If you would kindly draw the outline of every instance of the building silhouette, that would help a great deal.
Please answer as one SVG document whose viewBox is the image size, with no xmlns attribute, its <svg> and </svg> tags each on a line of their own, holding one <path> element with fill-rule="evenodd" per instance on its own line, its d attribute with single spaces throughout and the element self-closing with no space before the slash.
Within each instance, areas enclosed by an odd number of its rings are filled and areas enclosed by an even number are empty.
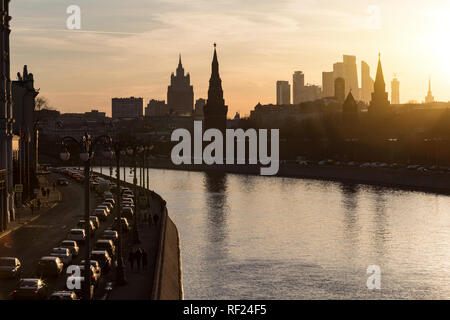
<svg viewBox="0 0 450 320">
<path fill-rule="evenodd" d="M 276 86 L 276 101 L 277 105 L 285 105 L 290 104 L 290 85 L 288 81 L 277 81 Z"/>
<path fill-rule="evenodd" d="M 295 71 L 293 75 L 293 86 L 292 90 L 293 100 L 293 104 L 298 104 L 302 102 L 302 97 L 301 97 L 305 82 L 304 81 L 304 75 L 302 71 Z"/>
<path fill-rule="evenodd" d="M 425 103 L 431 103 L 435 102 L 434 97 L 432 94 L 431 87 L 431 79 L 429 79 L 429 86 L 427 96 L 425 98 Z"/>
<path fill-rule="evenodd" d="M 176 70 L 176 74 L 172 73 L 171 76 L 171 82 L 168 87 L 167 96 L 167 101 L 168 107 L 171 113 L 179 115 L 192 115 L 193 111 L 194 97 L 193 87 L 190 83 L 190 75 L 188 72 L 186 75 L 181 61 L 181 55 L 180 53 L 178 66 Z"/>
<path fill-rule="evenodd" d="M 112 98 L 112 119 L 129 118 L 143 118 L 143 98 L 128 97 L 130 98 Z"/>
<path fill-rule="evenodd" d="M 353 97 L 357 100 L 359 100 L 359 91 L 358 78 L 356 62 L 356 56 L 348 55 L 344 55 L 343 58 L 344 78 L 346 81 L 346 90 L 345 94 L 347 95 L 351 90 Z"/>
<path fill-rule="evenodd" d="M 361 64 L 361 85 L 360 96 L 360 100 L 367 104 L 369 104 L 371 99 L 371 95 L 374 89 L 374 80 L 371 78 L 370 73 L 370 68 L 368 64 L 364 61 L 362 61 Z"/>
<path fill-rule="evenodd" d="M 372 98 L 369 107 L 369 113 L 379 113 L 387 111 L 387 107 L 391 104 L 388 99 L 388 94 L 385 89 L 386 89 L 382 68 L 380 53 L 378 63 L 376 77 L 374 84 L 374 91 L 372 94 Z"/>
<path fill-rule="evenodd" d="M 214 53 L 212 63 L 212 67 L 211 76 L 209 82 L 208 97 L 206 105 L 204 107 L 204 130 L 212 128 L 218 128 L 225 136 L 225 132 L 227 123 L 227 118 L 228 106 L 226 106 L 223 96 L 222 83 L 219 73 L 219 66 L 216 49 L 216 44 L 214 44 Z"/>
<path fill-rule="evenodd" d="M 203 120 L 204 118 L 204 107 L 206 104 L 206 99 L 200 98 L 196 100 L 195 104 L 194 115 L 194 119 L 197 120 Z"/>
<path fill-rule="evenodd" d="M 344 78 L 340 77 L 339 77 L 334 80 L 335 95 L 335 99 L 341 102 L 344 102 L 345 98 L 345 91 L 346 87 Z"/>
<path fill-rule="evenodd" d="M 164 100 L 159 100 L 151 99 L 148 103 L 146 108 L 145 109 L 145 117 L 163 116 L 168 115 L 169 111 L 167 105 Z"/>
<path fill-rule="evenodd" d="M 5 230 L 9 222 L 15 219 L 13 179 L 13 124 L 12 101 L 10 70 L 10 22 L 11 18 L 9 14 L 9 0 L 1 0 L 1 10 L 0 47 L 0 53 L 2 58 L 0 64 L 0 97 L 1 95 L 0 104 L 0 232 Z"/>
<path fill-rule="evenodd" d="M 400 84 L 399 80 L 395 77 L 394 78 L 391 82 L 391 103 L 396 105 L 399 104 L 400 104 Z"/>
<path fill-rule="evenodd" d="M 334 72 L 322 72 L 322 98 L 333 97 L 334 95 Z"/>
</svg>

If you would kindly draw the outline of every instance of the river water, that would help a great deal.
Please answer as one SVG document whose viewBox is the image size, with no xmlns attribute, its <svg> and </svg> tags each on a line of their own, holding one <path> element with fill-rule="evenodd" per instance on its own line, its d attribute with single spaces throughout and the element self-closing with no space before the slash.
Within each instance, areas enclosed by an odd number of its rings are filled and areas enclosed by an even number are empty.
<svg viewBox="0 0 450 320">
<path fill-rule="evenodd" d="M 399 191 L 385 188 L 289 178 L 268 177 L 150 169 L 150 187 L 167 200 L 169 214 L 178 227 L 182 244 L 183 278 L 185 299 L 412 299 L 450 299 L 450 197 L 411 191 Z M 368 279 L 367 268 L 373 265 L 379 266 L 381 273 L 380 289 L 369 290 L 366 284 Z M 127 181 L 133 182 L 127 168 Z"/>
</svg>

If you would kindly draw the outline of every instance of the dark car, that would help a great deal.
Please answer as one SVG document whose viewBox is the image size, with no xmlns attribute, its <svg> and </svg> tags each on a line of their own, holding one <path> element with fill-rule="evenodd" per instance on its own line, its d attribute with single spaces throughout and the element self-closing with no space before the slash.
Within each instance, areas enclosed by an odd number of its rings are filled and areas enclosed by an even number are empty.
<svg viewBox="0 0 450 320">
<path fill-rule="evenodd" d="M 62 273 L 64 265 L 60 258 L 55 256 L 46 256 L 41 258 L 38 262 L 37 268 L 37 272 L 38 276 L 45 277 L 52 277 L 58 276 Z"/>
<path fill-rule="evenodd" d="M 121 218 L 122 226 L 122 232 L 126 233 L 130 230 L 130 226 L 127 219 L 124 217 Z M 114 230 L 119 231 L 119 221 L 116 217 L 113 223 L 112 228 Z"/>
<path fill-rule="evenodd" d="M 115 246 L 112 240 L 104 239 L 100 239 L 95 243 L 94 250 L 107 250 L 110 256 L 113 257 L 115 256 L 115 252 L 116 252 Z"/>
<path fill-rule="evenodd" d="M 90 220 L 89 221 L 90 234 L 92 238 L 95 234 L 96 229 L 94 223 Z M 85 230 L 85 221 L 86 220 L 83 219 L 79 220 L 78 225 L 77 223 L 77 228 Z"/>
<path fill-rule="evenodd" d="M 75 292 L 76 291 L 68 291 L 62 290 L 64 291 L 55 291 L 54 294 L 53 292 L 49 298 L 49 300 L 80 300 Z"/>
<path fill-rule="evenodd" d="M 93 215 L 99 218 L 99 220 L 105 221 L 108 215 L 108 214 L 106 210 L 99 208 L 97 208 L 92 211 L 92 215 Z"/>
<path fill-rule="evenodd" d="M 47 294 L 47 286 L 44 281 L 40 279 L 36 279 L 32 278 L 33 279 L 21 279 L 18 286 L 12 293 L 13 299 L 18 300 L 42 300 L 46 298 Z"/>
<path fill-rule="evenodd" d="M 94 260 L 90 260 L 90 264 L 94 269 L 94 270 L 98 277 L 102 276 L 101 275 L 101 267 L 99 263 L 97 262 L 99 261 Z M 82 260 L 80 263 L 80 265 L 84 265 L 84 261 L 86 260 Z"/>
<path fill-rule="evenodd" d="M 0 257 L 0 277 L 15 278 L 19 278 L 21 273 L 21 265 L 20 260 L 14 257 Z"/>
<path fill-rule="evenodd" d="M 84 277 L 80 277 L 72 276 L 73 275 L 69 276 L 68 277 L 66 281 L 66 288 L 69 290 L 73 290 L 76 294 L 79 297 L 83 297 Z M 95 286 L 91 281 L 90 292 L 90 299 L 93 299 L 94 297 Z M 80 285 L 76 285 L 74 289 L 67 288 L 68 285 L 73 283 L 77 283 Z"/>
<path fill-rule="evenodd" d="M 96 272 L 95 268 L 91 265 L 88 267 L 90 268 L 89 272 L 91 279 L 91 284 L 95 284 L 94 285 L 96 289 L 98 286 L 99 281 L 100 277 L 100 274 Z M 84 264 L 80 264 L 76 266 L 79 268 L 79 276 L 84 276 L 84 272 L 85 268 Z"/>
<path fill-rule="evenodd" d="M 121 213 L 123 217 L 124 217 L 128 220 L 132 220 L 134 215 L 134 209 L 133 211 L 132 207 L 124 206 L 122 209 L 122 213 Z"/>
<path fill-rule="evenodd" d="M 103 273 L 108 273 L 111 268 L 112 264 L 112 260 L 107 250 L 95 250 L 91 252 L 90 259 L 92 260 L 96 260 L 99 264 L 101 268 Z"/>
<path fill-rule="evenodd" d="M 60 178 L 57 180 L 57 184 L 60 186 L 67 186 L 69 185 L 69 181 L 63 178 Z"/>
<path fill-rule="evenodd" d="M 101 237 L 104 239 L 112 240 L 115 244 L 117 243 L 119 238 L 118 236 L 118 232 L 114 230 L 104 230 L 103 235 Z"/>
</svg>

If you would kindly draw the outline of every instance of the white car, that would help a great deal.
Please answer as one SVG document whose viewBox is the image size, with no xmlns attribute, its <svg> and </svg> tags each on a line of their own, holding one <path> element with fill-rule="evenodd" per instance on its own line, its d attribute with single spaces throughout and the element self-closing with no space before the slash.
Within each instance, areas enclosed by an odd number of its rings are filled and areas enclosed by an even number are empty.
<svg viewBox="0 0 450 320">
<path fill-rule="evenodd" d="M 71 229 L 68 234 L 67 239 L 69 240 L 73 240 L 77 242 L 77 244 L 83 243 L 84 245 L 86 239 L 85 230 L 76 228 L 77 229 Z"/>
<path fill-rule="evenodd" d="M 72 260 L 72 255 L 69 249 L 68 248 L 64 248 L 60 247 L 58 248 L 53 248 L 52 253 L 51 251 L 50 256 L 52 256 L 59 257 L 65 266 L 66 265 L 70 264 Z"/>
</svg>

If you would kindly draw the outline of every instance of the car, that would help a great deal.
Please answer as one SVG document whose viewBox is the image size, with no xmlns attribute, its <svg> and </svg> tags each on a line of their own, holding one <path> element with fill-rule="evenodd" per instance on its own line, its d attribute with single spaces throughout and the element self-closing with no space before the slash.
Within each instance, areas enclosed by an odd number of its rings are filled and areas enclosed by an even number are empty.
<svg viewBox="0 0 450 320">
<path fill-rule="evenodd" d="M 98 261 L 94 260 L 90 260 L 90 263 L 92 267 L 93 267 L 95 272 L 98 276 L 99 278 L 101 275 L 101 267 Z M 85 260 L 83 260 L 79 263 L 82 265 L 84 265 Z"/>
<path fill-rule="evenodd" d="M 92 238 L 95 234 L 96 229 L 92 221 L 89 221 L 90 233 L 90 234 Z M 77 228 L 85 230 L 85 221 L 86 220 L 82 219 L 77 223 Z"/>
<path fill-rule="evenodd" d="M 113 203 L 108 201 L 104 201 L 101 205 L 103 205 L 107 206 L 110 211 L 111 211 L 114 207 Z"/>
<path fill-rule="evenodd" d="M 112 198 L 106 198 L 104 199 L 104 203 L 105 203 L 107 202 L 112 204 L 112 206 L 115 206 L 115 202 L 114 198 L 110 197 Z"/>
<path fill-rule="evenodd" d="M 60 247 L 62 248 L 66 248 L 70 250 L 72 254 L 72 256 L 78 256 L 79 252 L 79 247 L 76 241 L 72 240 L 63 240 L 62 242 L 61 240 Z"/>
<path fill-rule="evenodd" d="M 106 219 L 108 215 L 108 213 L 103 209 L 97 208 L 93 210 L 92 214 L 99 218 L 99 220 L 103 220 L 102 221 L 106 220 Z"/>
<path fill-rule="evenodd" d="M 113 196 L 113 194 L 109 191 L 105 191 L 103 194 L 103 196 L 105 199 L 108 198 L 112 198 Z"/>
<path fill-rule="evenodd" d="M 56 256 L 44 256 L 38 261 L 37 268 L 37 275 L 41 277 L 56 277 L 60 275 L 62 273 L 64 265 L 60 258 Z"/>
<path fill-rule="evenodd" d="M 0 277 L 15 278 L 20 278 L 22 267 L 20 262 L 18 258 L 12 257 L 0 257 Z"/>
<path fill-rule="evenodd" d="M 132 198 L 128 197 L 123 197 L 122 199 L 122 203 L 128 202 L 132 204 L 134 204 L 134 202 Z"/>
<path fill-rule="evenodd" d="M 121 218 L 122 224 L 122 231 L 126 233 L 127 232 L 130 230 L 130 226 L 127 219 L 124 217 Z M 118 218 L 115 218 L 114 223 L 113 221 L 112 229 L 118 231 L 119 231 L 119 227 Z"/>
<path fill-rule="evenodd" d="M 98 205 L 97 208 L 102 209 L 104 209 L 108 214 L 109 215 L 111 211 L 107 205 L 106 205 L 100 204 L 102 205 Z"/>
<path fill-rule="evenodd" d="M 68 180 L 63 178 L 60 178 L 57 180 L 57 184 L 60 186 L 67 186 L 69 185 L 69 181 Z"/>
<path fill-rule="evenodd" d="M 42 300 L 46 298 L 47 294 L 47 284 L 43 280 L 35 278 L 26 278 L 20 280 L 17 289 L 13 290 L 12 295 L 14 300 Z"/>
<path fill-rule="evenodd" d="M 129 220 L 132 220 L 134 215 L 134 212 L 132 208 L 130 207 L 123 207 L 121 212 L 122 216 Z"/>
<path fill-rule="evenodd" d="M 83 244 L 85 243 L 86 237 L 85 231 L 84 229 L 74 228 L 76 229 L 71 229 L 68 234 L 67 237 L 68 240 L 72 240 L 76 241 L 78 245 Z"/>
<path fill-rule="evenodd" d="M 56 291 L 51 294 L 49 298 L 49 300 L 79 300 L 79 299 L 75 291 L 69 291 L 63 290 L 61 291 Z"/>
<path fill-rule="evenodd" d="M 91 265 L 89 265 L 91 281 L 92 285 L 93 283 L 96 289 L 97 288 L 99 283 L 100 278 L 100 274 L 96 272 L 95 268 Z M 79 268 L 79 274 L 80 278 L 82 275 L 84 278 L 84 272 L 85 268 L 84 264 L 78 264 L 80 265 L 75 266 Z M 78 276 L 73 276 L 76 277 Z M 70 279 L 70 276 L 69 277 Z"/>
<path fill-rule="evenodd" d="M 101 268 L 103 274 L 104 273 L 108 273 L 111 268 L 112 264 L 112 260 L 107 250 L 93 250 L 90 255 L 90 259 L 98 262 Z"/>
<path fill-rule="evenodd" d="M 51 254 L 50 252 L 50 256 L 59 257 L 65 266 L 71 263 L 72 259 L 72 255 L 70 251 L 70 249 L 66 248 L 59 247 L 57 248 L 53 248 Z"/>
<path fill-rule="evenodd" d="M 66 284 L 66 289 L 69 290 L 73 290 L 76 294 L 79 297 L 83 297 L 83 289 L 84 277 L 82 276 L 79 277 L 71 275 L 67 277 Z M 94 297 L 95 286 L 91 281 L 90 292 L 90 299 L 93 299 Z M 75 284 L 73 289 L 67 287 L 71 285 L 72 285 Z"/>
<path fill-rule="evenodd" d="M 100 222 L 97 216 L 90 216 L 89 218 L 92 223 L 93 223 L 95 228 L 98 229 L 99 229 L 100 225 Z"/>
<path fill-rule="evenodd" d="M 94 246 L 94 250 L 107 250 L 110 256 L 113 257 L 115 256 L 116 249 L 114 244 L 112 240 L 106 239 L 101 239 L 97 240 Z"/>
<path fill-rule="evenodd" d="M 115 243 L 117 243 L 119 238 L 118 236 L 118 232 L 114 230 L 104 230 L 103 235 L 101 237 L 102 239 L 106 239 L 111 240 Z"/>
</svg>

